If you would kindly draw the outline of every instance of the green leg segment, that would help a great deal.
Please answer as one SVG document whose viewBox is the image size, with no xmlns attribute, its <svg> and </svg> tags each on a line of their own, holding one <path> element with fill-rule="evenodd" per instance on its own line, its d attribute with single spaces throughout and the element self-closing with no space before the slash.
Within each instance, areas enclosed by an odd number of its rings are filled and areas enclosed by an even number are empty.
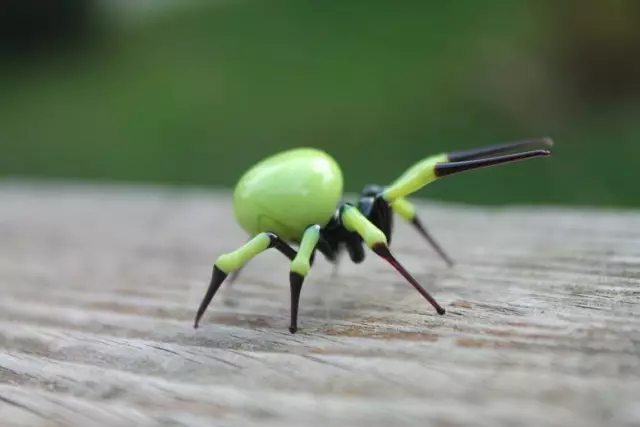
<svg viewBox="0 0 640 427">
<path fill-rule="evenodd" d="M 214 264 L 225 274 L 233 273 L 232 272 L 241 268 L 249 261 L 257 255 L 270 247 L 272 242 L 270 236 L 266 233 L 260 233 L 238 249 L 230 253 L 219 256 Z"/>
<path fill-rule="evenodd" d="M 344 205 L 341 211 L 341 219 L 343 224 L 347 230 L 356 232 L 373 252 L 391 264 L 436 310 L 441 315 L 445 314 L 445 311 L 434 299 L 399 262 L 391 252 L 388 246 L 387 239 L 383 232 L 373 224 L 356 208 L 350 205 Z"/>
<path fill-rule="evenodd" d="M 435 172 L 435 166 L 440 163 L 444 163 L 448 162 L 448 158 L 446 154 L 431 156 L 413 165 L 383 192 L 382 196 L 387 202 L 391 203 L 400 198 L 405 197 L 419 190 L 437 179 Z"/>
<path fill-rule="evenodd" d="M 314 225 L 307 228 L 304 233 L 296 256 L 291 264 L 290 273 L 291 309 L 291 321 L 289 329 L 291 333 L 296 333 L 297 329 L 298 312 L 301 289 L 305 278 L 310 270 L 311 264 L 311 260 L 320 237 L 320 233 L 321 227 L 318 225 Z"/>
<path fill-rule="evenodd" d="M 209 286 L 197 312 L 193 328 L 197 328 L 200 320 L 206 309 L 220 287 L 229 274 L 241 268 L 249 261 L 260 253 L 270 248 L 274 247 L 290 259 L 294 260 L 297 254 L 295 250 L 273 233 L 260 233 L 238 249 L 232 252 L 219 256 L 214 265 L 212 276 Z"/>
<path fill-rule="evenodd" d="M 355 232 L 362 237 L 366 245 L 370 248 L 372 248 L 377 245 L 387 245 L 387 239 L 384 233 L 366 218 L 358 209 L 351 205 L 345 204 L 341 212 L 341 219 L 343 224 L 348 231 Z"/>
</svg>

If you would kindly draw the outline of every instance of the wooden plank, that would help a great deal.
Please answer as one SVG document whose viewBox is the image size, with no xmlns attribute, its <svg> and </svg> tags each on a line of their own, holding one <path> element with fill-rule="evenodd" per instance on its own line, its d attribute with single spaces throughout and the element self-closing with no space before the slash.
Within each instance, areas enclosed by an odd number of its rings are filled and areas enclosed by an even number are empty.
<svg viewBox="0 0 640 427">
<path fill-rule="evenodd" d="M 192 329 L 193 315 L 203 294 L 216 256 L 241 244 L 246 237 L 234 223 L 227 193 L 132 188 L 5 183 L 0 189 L 0 416 L 11 426 L 69 425 L 80 426 L 240 425 L 377 426 L 403 425 L 438 426 L 621 426 L 640 425 L 640 213 L 549 208 L 496 209 L 428 203 L 418 205 L 421 217 L 458 264 L 450 270 L 405 224 L 398 224 L 393 250 L 449 312 L 440 317 L 389 266 L 371 255 L 361 266 L 344 262 L 334 279 L 331 266 L 319 259 L 306 283 L 302 294 L 299 334 L 288 334 L 288 264 L 280 254 L 270 251 L 251 262 L 233 287 L 214 301 L 197 332 Z"/>
</svg>

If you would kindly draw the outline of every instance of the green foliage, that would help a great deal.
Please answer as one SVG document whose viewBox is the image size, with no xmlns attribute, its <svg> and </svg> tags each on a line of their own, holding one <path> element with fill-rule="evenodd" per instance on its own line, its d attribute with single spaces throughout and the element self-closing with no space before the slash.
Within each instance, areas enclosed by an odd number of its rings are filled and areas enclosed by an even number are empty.
<svg viewBox="0 0 640 427">
<path fill-rule="evenodd" d="M 557 140 L 553 158 L 460 175 L 428 186 L 418 196 L 473 203 L 537 203 L 639 205 L 640 199 L 633 179 L 639 129 L 636 103 L 594 106 L 577 103 L 561 72 L 552 65 L 557 37 L 545 3 L 498 1 L 478 2 L 288 1 L 223 3 L 203 8 L 181 10 L 111 37 L 90 55 L 46 63 L 30 69 L 8 68 L 0 83 L 0 137 L 3 141 L 0 174 L 224 186 L 232 186 L 247 167 L 275 151 L 302 145 L 327 149 L 344 167 L 347 191 L 357 191 L 366 183 L 386 184 L 420 158 L 445 150 L 456 150 L 530 137 L 550 136 Z"/>
</svg>

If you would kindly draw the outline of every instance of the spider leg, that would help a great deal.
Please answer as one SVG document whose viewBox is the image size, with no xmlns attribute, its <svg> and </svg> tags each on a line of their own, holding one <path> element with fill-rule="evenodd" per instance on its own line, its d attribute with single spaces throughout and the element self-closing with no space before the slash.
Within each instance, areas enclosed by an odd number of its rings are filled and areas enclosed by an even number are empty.
<svg viewBox="0 0 640 427">
<path fill-rule="evenodd" d="M 413 226 L 418 233 L 423 236 L 444 261 L 451 267 L 455 264 L 423 224 L 416 214 L 414 206 L 406 200 L 407 196 L 419 190 L 426 185 L 443 176 L 464 171 L 536 157 L 546 156 L 550 154 L 547 150 L 534 150 L 522 153 L 487 158 L 484 156 L 503 154 L 520 149 L 529 149 L 538 146 L 550 147 L 554 142 L 548 138 L 537 138 L 484 147 L 476 149 L 446 153 L 430 156 L 415 164 L 385 189 L 374 190 L 378 192 L 370 199 L 362 199 L 367 201 L 368 209 L 361 209 L 364 215 L 371 220 L 371 211 L 378 207 L 378 215 L 373 223 L 380 227 L 389 221 L 379 217 L 383 211 L 381 203 L 389 204 L 400 217 Z M 380 228 L 385 234 L 390 243 L 390 231 L 384 227 Z"/>
<path fill-rule="evenodd" d="M 404 267 L 396 258 L 389 249 L 385 234 L 365 217 L 358 209 L 350 205 L 343 205 L 340 216 L 343 224 L 347 230 L 356 232 L 364 241 L 371 250 L 390 264 L 435 308 L 438 314 L 443 315 L 445 311 L 435 300 L 417 281 Z"/>
<path fill-rule="evenodd" d="M 194 323 L 194 328 L 198 328 L 200 319 L 218 290 L 229 274 L 240 269 L 249 261 L 260 253 L 270 248 L 275 248 L 291 260 L 295 259 L 297 252 L 281 239 L 273 233 L 264 232 L 257 235 L 235 251 L 219 256 L 214 265 L 211 280 L 206 293 L 198 309 Z"/>
<path fill-rule="evenodd" d="M 491 155 L 504 154 L 517 149 L 530 149 L 539 146 L 551 147 L 553 145 L 553 141 L 549 138 L 536 138 L 511 142 L 503 144 L 489 146 L 480 148 L 448 153 L 446 155 L 449 162 L 463 161 L 476 159 Z"/>
<path fill-rule="evenodd" d="M 291 263 L 290 272 L 291 311 L 291 321 L 289 330 L 293 335 L 297 330 L 299 303 L 301 291 L 304 280 L 308 274 L 311 266 L 316 247 L 320 238 L 320 233 L 321 227 L 318 225 L 312 225 L 306 229 L 301 240 L 300 246 L 297 254 Z"/>
<path fill-rule="evenodd" d="M 447 263 L 449 267 L 454 267 L 454 262 L 447 254 L 440 245 L 426 228 L 415 212 L 415 208 L 412 203 L 401 197 L 395 200 L 391 205 L 393 209 L 403 220 L 412 225 L 417 232 L 423 236 L 443 260 Z"/>
<path fill-rule="evenodd" d="M 550 155 L 550 151 L 540 149 L 493 157 L 489 157 L 472 160 L 460 161 L 449 161 L 449 155 L 445 154 L 429 157 L 415 164 L 411 167 L 393 183 L 382 192 L 378 197 L 381 197 L 389 203 L 393 203 L 398 199 L 409 195 L 419 190 L 428 184 L 442 177 L 467 171 L 539 157 L 546 157 Z"/>
</svg>

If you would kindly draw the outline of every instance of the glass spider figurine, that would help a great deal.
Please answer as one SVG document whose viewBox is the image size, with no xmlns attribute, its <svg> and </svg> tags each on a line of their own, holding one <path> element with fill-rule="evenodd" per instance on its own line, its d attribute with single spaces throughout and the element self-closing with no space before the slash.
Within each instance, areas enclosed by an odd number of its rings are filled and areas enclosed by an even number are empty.
<svg viewBox="0 0 640 427">
<path fill-rule="evenodd" d="M 250 236 L 250 240 L 236 250 L 219 256 L 215 262 L 210 284 L 197 312 L 194 324 L 196 329 L 203 314 L 223 282 L 231 273 L 230 284 L 248 261 L 269 248 L 274 248 L 290 260 L 290 333 L 297 332 L 299 298 L 304 279 L 308 275 L 317 250 L 330 262 L 337 263 L 340 254 L 345 248 L 353 263 L 361 263 L 365 257 L 365 246 L 392 266 L 442 315 L 446 312 L 402 265 L 390 251 L 394 213 L 415 227 L 449 265 L 454 264 L 427 231 L 415 213 L 414 206 L 405 198 L 438 178 L 470 170 L 550 155 L 548 149 L 532 149 L 537 146 L 552 147 L 552 139 L 542 138 L 430 156 L 415 164 L 391 184 L 385 187 L 374 185 L 365 186 L 356 205 L 343 200 L 343 178 L 341 168 L 329 154 L 313 148 L 296 148 L 273 155 L 257 163 L 240 178 L 233 195 L 233 211 L 239 224 Z M 519 149 L 529 150 L 510 154 L 506 153 Z"/>
</svg>

